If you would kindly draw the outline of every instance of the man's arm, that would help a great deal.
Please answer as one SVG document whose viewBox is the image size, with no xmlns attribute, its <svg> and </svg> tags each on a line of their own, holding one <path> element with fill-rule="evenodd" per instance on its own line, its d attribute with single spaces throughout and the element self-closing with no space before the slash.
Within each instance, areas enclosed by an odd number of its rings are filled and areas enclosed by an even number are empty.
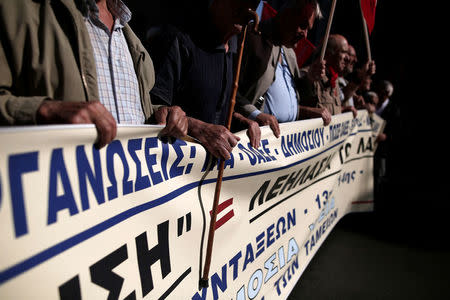
<svg viewBox="0 0 450 300">
<path fill-rule="evenodd" d="M 115 138 L 117 131 L 116 121 L 111 114 L 99 101 L 83 102 L 44 101 L 39 107 L 36 114 L 36 124 L 95 124 L 98 134 L 97 140 L 95 143 L 96 148 L 101 148 L 110 143 Z"/>
<path fill-rule="evenodd" d="M 36 124 L 36 114 L 37 110 L 44 100 L 48 100 L 49 98 L 44 96 L 28 97 L 19 97 L 12 94 L 11 89 L 13 85 L 13 78 L 10 66 L 9 64 L 1 42 L 0 43 L 0 117 L 0 125 L 17 125 Z"/>
<path fill-rule="evenodd" d="M 348 112 L 352 112 L 354 118 L 358 117 L 357 116 L 357 109 L 353 106 L 346 106 L 342 107 L 342 113 Z"/>
<path fill-rule="evenodd" d="M 167 106 L 160 106 L 155 112 L 155 119 L 157 124 L 162 125 L 166 125 L 160 134 L 163 136 L 170 136 L 178 138 L 181 138 L 187 135 L 188 131 L 188 120 L 184 111 L 180 107 L 176 106 L 169 107 Z"/>
<path fill-rule="evenodd" d="M 248 118 L 245 117 L 241 114 L 237 112 L 234 112 L 233 117 L 236 120 L 242 125 L 240 126 L 247 128 L 247 136 L 249 137 L 251 146 L 254 148 L 258 148 L 260 143 L 261 137 L 261 131 L 257 122 L 253 121 Z"/>
<path fill-rule="evenodd" d="M 258 123 L 259 126 L 264 126 L 268 125 L 272 130 L 273 134 L 278 138 L 280 134 L 279 124 L 275 116 L 269 114 L 263 113 L 256 108 L 252 103 L 238 92 L 236 98 L 236 110 L 242 118 L 247 118 Z M 249 131 L 252 135 L 251 137 L 249 136 L 251 140 L 257 138 L 253 135 L 253 131 Z"/>
<path fill-rule="evenodd" d="M 164 50 L 154 49 L 150 53 L 155 64 L 154 63 L 156 78 L 155 83 L 150 93 L 154 104 L 165 105 L 173 105 L 177 90 L 182 83 L 183 69 L 183 64 L 188 63 L 189 59 L 187 53 L 190 52 L 186 49 L 183 37 L 176 29 L 169 27 L 160 32 L 154 41 L 154 47 L 159 48 Z"/>
<path fill-rule="evenodd" d="M 310 107 L 318 107 L 319 99 L 317 88 L 321 79 L 325 74 L 325 67 L 326 63 L 323 59 L 322 61 L 317 60 L 307 67 L 300 69 L 300 77 L 297 81 L 297 87 L 300 97 L 302 105 Z"/>
<path fill-rule="evenodd" d="M 299 106 L 299 115 L 301 120 L 307 119 L 318 118 L 322 118 L 324 123 L 324 126 L 327 126 L 331 121 L 332 117 L 331 113 L 325 108 L 319 107 L 317 107 Z"/>
<path fill-rule="evenodd" d="M 98 137 L 95 145 L 100 148 L 111 142 L 116 137 L 116 122 L 112 116 L 101 103 L 97 101 L 91 102 L 66 102 L 54 100 L 47 96 L 17 96 L 12 92 L 14 84 L 13 75 L 2 44 L 0 44 L 0 125 L 25 125 L 48 124 L 81 124 L 92 123 L 96 126 L 98 133 Z"/>
</svg>

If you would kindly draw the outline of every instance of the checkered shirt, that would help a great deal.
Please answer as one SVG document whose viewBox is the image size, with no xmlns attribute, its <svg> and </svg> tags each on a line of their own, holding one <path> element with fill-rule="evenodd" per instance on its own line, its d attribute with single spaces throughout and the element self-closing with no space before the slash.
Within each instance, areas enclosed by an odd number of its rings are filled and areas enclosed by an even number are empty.
<svg viewBox="0 0 450 300">
<path fill-rule="evenodd" d="M 88 16 L 85 21 L 93 49 L 96 67 L 100 101 L 111 113 L 117 122 L 121 124 L 143 124 L 145 120 L 140 97 L 139 85 L 131 56 L 122 29 L 127 22 L 131 19 L 131 13 L 127 7 L 119 0 L 119 6 L 115 8 L 119 15 L 115 17 L 114 27 L 111 32 L 100 20 L 98 16 L 98 7 L 92 5 Z"/>
</svg>

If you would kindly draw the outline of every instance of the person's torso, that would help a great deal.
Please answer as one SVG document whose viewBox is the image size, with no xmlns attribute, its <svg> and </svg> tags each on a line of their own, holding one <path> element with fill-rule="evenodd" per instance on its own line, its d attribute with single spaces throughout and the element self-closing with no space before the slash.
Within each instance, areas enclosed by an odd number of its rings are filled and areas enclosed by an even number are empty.
<svg viewBox="0 0 450 300">
<path fill-rule="evenodd" d="M 182 76 L 181 86 L 177 87 L 177 91 L 174 95 L 173 105 L 178 105 L 190 116 L 201 120 L 208 123 L 219 124 L 224 125 L 228 111 L 229 101 L 232 93 L 233 79 L 233 56 L 235 52 L 230 49 L 226 52 L 221 49 L 213 49 L 200 47 L 190 40 L 188 47 L 190 61 L 185 73 Z"/>
</svg>

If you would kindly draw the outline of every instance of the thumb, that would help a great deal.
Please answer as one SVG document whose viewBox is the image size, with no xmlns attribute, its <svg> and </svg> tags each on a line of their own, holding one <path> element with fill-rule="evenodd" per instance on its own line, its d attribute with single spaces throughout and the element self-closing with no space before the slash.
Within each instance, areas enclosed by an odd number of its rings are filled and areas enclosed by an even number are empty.
<svg viewBox="0 0 450 300">
<path fill-rule="evenodd" d="M 164 125 L 166 124 L 166 120 L 168 115 L 168 107 L 160 107 L 155 114 L 155 120 L 158 125 Z"/>
</svg>

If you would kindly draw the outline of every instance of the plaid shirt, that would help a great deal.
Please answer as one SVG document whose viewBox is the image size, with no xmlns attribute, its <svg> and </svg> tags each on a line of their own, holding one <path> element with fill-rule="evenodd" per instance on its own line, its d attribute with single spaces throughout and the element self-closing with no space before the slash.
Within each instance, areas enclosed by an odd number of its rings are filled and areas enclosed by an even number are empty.
<svg viewBox="0 0 450 300">
<path fill-rule="evenodd" d="M 127 22 L 131 19 L 131 13 L 127 7 L 120 1 L 117 2 L 117 6 L 111 10 L 116 13 L 113 29 L 111 32 L 100 20 L 98 14 L 98 9 L 95 2 L 90 1 L 90 12 L 85 21 L 93 48 L 96 67 L 100 101 L 111 113 L 117 122 L 123 124 L 144 124 L 145 118 L 141 104 L 139 86 L 132 59 L 122 29 Z"/>
</svg>

